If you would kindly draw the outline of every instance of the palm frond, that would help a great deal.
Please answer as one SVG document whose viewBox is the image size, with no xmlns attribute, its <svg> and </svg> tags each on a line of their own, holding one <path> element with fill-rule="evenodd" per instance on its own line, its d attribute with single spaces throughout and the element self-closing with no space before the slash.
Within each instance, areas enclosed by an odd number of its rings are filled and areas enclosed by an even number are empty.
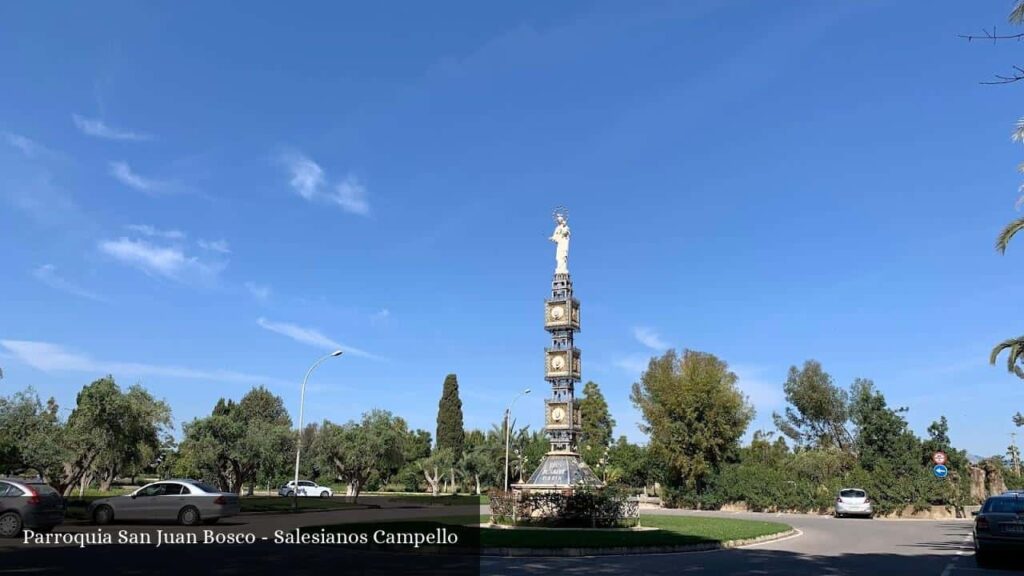
<svg viewBox="0 0 1024 576">
<path fill-rule="evenodd" d="M 1024 336 L 1021 337 L 1008 339 L 996 345 L 991 352 L 989 360 L 991 364 L 995 364 L 1000 354 L 1004 351 L 1008 351 L 1007 360 L 1007 370 L 1021 378 L 1024 379 L 1024 370 L 1018 363 L 1024 360 Z"/>
<path fill-rule="evenodd" d="M 1016 4 L 1012 10 L 1009 16 L 1009 23 L 1019 24 L 1024 22 L 1024 0 L 1018 0 Z"/>
<path fill-rule="evenodd" d="M 1011 134 L 1011 140 L 1015 142 L 1019 142 L 1024 141 L 1024 116 L 1023 118 L 1018 119 Z"/>
<path fill-rule="evenodd" d="M 1007 247 L 1010 241 L 1015 235 L 1015 234 L 1024 229 L 1024 217 L 1015 220 L 1010 223 L 1002 230 L 997 239 L 995 246 L 998 251 L 1004 254 Z"/>
</svg>

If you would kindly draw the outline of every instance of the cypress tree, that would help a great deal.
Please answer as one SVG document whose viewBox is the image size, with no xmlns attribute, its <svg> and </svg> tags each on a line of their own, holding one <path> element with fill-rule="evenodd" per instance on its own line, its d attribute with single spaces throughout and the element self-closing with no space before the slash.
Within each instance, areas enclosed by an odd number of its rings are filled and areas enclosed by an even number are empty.
<svg viewBox="0 0 1024 576">
<path fill-rule="evenodd" d="M 582 459 L 590 466 L 595 466 L 604 455 L 605 449 L 611 444 L 613 429 L 615 422 L 611 415 L 606 401 L 597 383 L 588 380 L 584 387 L 584 397 L 577 401 L 577 406 L 580 411 L 581 423 L 580 450 Z"/>
<path fill-rule="evenodd" d="M 463 418 L 462 403 L 459 395 L 457 378 L 455 374 L 450 374 L 445 377 L 442 395 L 438 407 L 436 437 L 437 449 L 450 449 L 457 459 L 463 452 L 465 437 Z"/>
</svg>

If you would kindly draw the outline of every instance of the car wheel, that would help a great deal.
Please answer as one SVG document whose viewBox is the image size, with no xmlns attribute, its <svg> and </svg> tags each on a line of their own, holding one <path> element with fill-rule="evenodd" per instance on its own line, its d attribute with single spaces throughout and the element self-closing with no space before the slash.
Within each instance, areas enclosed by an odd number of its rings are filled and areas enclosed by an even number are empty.
<svg viewBox="0 0 1024 576">
<path fill-rule="evenodd" d="M 13 538 L 19 535 L 22 529 L 22 520 L 19 514 L 15 512 L 8 512 L 0 515 L 0 537 L 7 538 Z"/>
<path fill-rule="evenodd" d="M 330 497 L 330 492 L 325 490 L 320 493 L 320 497 L 322 498 L 326 498 Z"/>
<path fill-rule="evenodd" d="M 290 490 L 286 492 L 285 497 L 293 497 L 295 496 L 295 492 L 292 490 Z"/>
<path fill-rule="evenodd" d="M 201 517 L 198 509 L 193 506 L 187 506 L 179 512 L 178 519 L 179 523 L 185 526 L 193 526 L 199 524 L 201 521 Z"/>
<path fill-rule="evenodd" d="M 976 563 L 979 567 L 986 567 L 992 565 L 992 553 L 981 549 L 976 549 L 975 553 L 975 557 Z"/>
<path fill-rule="evenodd" d="M 94 510 L 92 517 L 93 523 L 99 525 L 104 525 L 109 524 L 113 521 L 114 515 L 113 509 L 109 506 L 105 505 L 101 505 Z"/>
</svg>

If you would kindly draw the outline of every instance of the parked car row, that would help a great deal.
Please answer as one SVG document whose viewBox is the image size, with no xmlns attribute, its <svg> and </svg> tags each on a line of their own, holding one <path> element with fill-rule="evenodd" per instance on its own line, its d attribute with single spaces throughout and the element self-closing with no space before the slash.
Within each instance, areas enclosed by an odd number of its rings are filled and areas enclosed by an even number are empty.
<svg viewBox="0 0 1024 576">
<path fill-rule="evenodd" d="M 118 521 L 174 521 L 187 526 L 215 523 L 221 519 L 240 513 L 240 500 L 237 494 L 225 492 L 202 482 L 188 479 L 173 479 L 150 483 L 128 494 L 95 500 L 88 505 L 86 516 L 93 524 L 103 525 Z M 50 532 L 65 521 L 66 503 L 61 494 L 40 479 L 0 478 L 0 538 L 15 538 L 26 529 L 39 533 Z"/>
</svg>

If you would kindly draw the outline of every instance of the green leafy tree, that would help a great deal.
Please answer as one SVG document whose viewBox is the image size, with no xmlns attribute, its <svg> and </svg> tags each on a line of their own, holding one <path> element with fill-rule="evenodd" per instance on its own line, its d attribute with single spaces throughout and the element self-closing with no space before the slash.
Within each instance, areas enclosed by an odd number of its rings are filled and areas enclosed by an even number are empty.
<svg viewBox="0 0 1024 576">
<path fill-rule="evenodd" d="M 184 435 L 175 471 L 184 475 L 194 475 L 217 483 L 222 490 L 240 493 L 245 485 L 253 486 L 258 480 L 286 474 L 295 448 L 295 433 L 291 426 L 291 421 L 281 399 L 261 386 L 253 389 L 238 402 L 220 399 L 209 417 L 194 420 L 184 425 Z"/>
<path fill-rule="evenodd" d="M 801 369 L 791 365 L 784 387 L 786 399 L 791 406 L 786 407 L 784 415 L 773 413 L 773 419 L 777 428 L 785 435 L 800 445 L 818 447 L 834 446 L 843 451 L 851 449 L 852 439 L 846 427 L 848 416 L 848 397 L 846 391 L 835 385 L 830 375 L 822 369 L 821 364 L 814 360 L 807 360 Z"/>
<path fill-rule="evenodd" d="M 467 479 L 471 481 L 476 495 L 480 495 L 482 483 L 487 481 L 495 476 L 496 472 L 500 469 L 486 445 L 478 444 L 466 450 L 459 461 L 458 466 L 459 470 Z"/>
<path fill-rule="evenodd" d="M 509 463 L 510 469 L 509 474 L 510 484 L 514 481 L 525 481 L 532 475 L 551 446 L 544 433 L 540 431 L 531 431 L 528 425 L 516 430 L 514 419 L 512 425 L 513 432 L 510 439 L 510 459 Z"/>
<path fill-rule="evenodd" d="M 868 475 L 866 488 L 875 494 L 878 506 L 882 511 L 898 509 L 902 506 L 913 504 L 920 506 L 926 505 L 935 490 L 934 479 L 930 478 L 930 470 L 921 461 L 923 445 L 910 429 L 903 415 L 908 409 L 904 407 L 890 408 L 881 392 L 875 389 L 873 381 L 857 378 L 851 390 L 851 417 L 857 428 L 856 445 L 859 465 Z M 936 434 L 937 439 L 942 440 L 941 434 Z"/>
<path fill-rule="evenodd" d="M 579 443 L 579 448 L 581 456 L 586 463 L 592 467 L 596 465 L 602 457 L 606 448 L 611 444 L 615 421 L 611 415 L 606 401 L 597 383 L 589 381 L 584 385 L 583 396 L 577 403 L 581 419 L 581 433 Z"/>
<path fill-rule="evenodd" d="M 0 397 L 0 475 L 19 475 L 31 471 L 50 479 L 60 475 L 63 463 L 67 457 L 63 440 L 63 427 L 58 417 L 58 406 L 52 397 L 44 405 L 32 387 L 7 397 Z"/>
<path fill-rule="evenodd" d="M 648 456 L 648 451 L 646 447 L 631 443 L 625 436 L 621 436 L 610 447 L 608 451 L 608 467 L 615 471 L 613 475 L 624 485 L 636 488 L 645 487 L 654 480 L 655 467 Z"/>
<path fill-rule="evenodd" d="M 338 425 L 324 421 L 314 453 L 323 465 L 333 470 L 336 477 L 348 483 L 350 493 L 355 501 L 370 478 L 374 475 L 386 477 L 393 471 L 398 471 L 404 462 L 404 452 L 408 435 L 407 426 L 403 420 L 384 410 L 372 410 L 364 414 L 360 423 L 351 421 L 343 425 Z"/>
<path fill-rule="evenodd" d="M 454 466 L 455 460 L 450 449 L 446 448 L 441 448 L 436 450 L 429 456 L 420 460 L 419 466 L 423 474 L 433 496 L 438 496 L 440 493 L 440 486 L 443 474 Z"/>
<path fill-rule="evenodd" d="M 138 384 L 133 386 L 124 394 L 112 377 L 108 376 L 83 387 L 77 396 L 75 408 L 70 415 L 64 428 L 63 441 L 66 456 L 59 478 L 49 478 L 57 489 L 67 496 L 74 485 L 90 482 L 97 475 L 105 488 L 123 468 L 140 465 L 155 454 L 164 433 L 170 426 L 170 410 L 165 403 L 156 400 Z"/>
<path fill-rule="evenodd" d="M 436 439 L 438 449 L 446 449 L 450 451 L 455 462 L 460 458 L 464 449 L 465 436 L 462 403 L 460 398 L 457 378 L 455 374 L 448 374 L 445 379 L 441 398 L 439 402 L 437 417 Z M 455 471 L 453 466 L 450 470 L 451 487 L 455 488 Z"/>
<path fill-rule="evenodd" d="M 139 384 L 130 387 L 120 400 L 123 417 L 117 427 L 111 427 L 110 432 L 115 435 L 114 439 L 98 458 L 95 466 L 101 491 L 108 491 L 114 480 L 121 475 L 132 476 L 153 463 L 164 439 L 171 427 L 171 409 L 165 402 L 156 399 Z"/>
<path fill-rule="evenodd" d="M 430 455 L 431 451 L 432 441 L 431 435 L 427 430 L 417 429 L 408 433 L 406 440 L 404 452 L 404 458 L 406 462 L 415 462 Z"/>
<path fill-rule="evenodd" d="M 673 349 L 659 357 L 653 358 L 639 381 L 633 385 L 631 399 L 641 412 L 645 423 L 641 428 L 650 436 L 650 448 L 668 467 L 668 481 L 697 494 L 703 493 L 709 481 L 724 461 L 737 452 L 740 439 L 754 415 L 754 411 L 736 385 L 737 378 L 723 361 L 711 354 L 686 350 L 681 359 Z"/>
</svg>

